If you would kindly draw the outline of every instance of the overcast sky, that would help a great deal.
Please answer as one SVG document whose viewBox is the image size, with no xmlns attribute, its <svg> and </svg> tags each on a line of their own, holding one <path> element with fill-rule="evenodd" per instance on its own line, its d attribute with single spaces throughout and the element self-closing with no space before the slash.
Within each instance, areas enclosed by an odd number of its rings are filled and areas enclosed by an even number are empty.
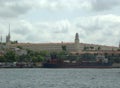
<svg viewBox="0 0 120 88">
<path fill-rule="evenodd" d="M 74 41 L 74 37 L 76 32 L 79 33 L 80 42 L 84 43 L 97 44 L 107 45 L 114 46 L 118 46 L 120 39 L 120 0 L 0 0 L 0 35 L 4 36 L 3 37 L 3 40 L 5 40 L 5 35 L 8 34 L 9 24 L 11 25 L 11 40 L 18 40 L 18 42 L 30 42 L 35 43 L 56 42 L 62 42 L 60 41 L 67 42 L 72 42 Z"/>
</svg>

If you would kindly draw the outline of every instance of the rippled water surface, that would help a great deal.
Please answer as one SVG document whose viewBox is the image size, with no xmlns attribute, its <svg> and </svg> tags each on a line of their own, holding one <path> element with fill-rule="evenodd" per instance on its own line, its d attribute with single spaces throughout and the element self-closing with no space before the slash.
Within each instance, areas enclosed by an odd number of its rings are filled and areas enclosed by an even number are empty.
<svg viewBox="0 0 120 88">
<path fill-rule="evenodd" d="M 0 69 L 0 88 L 120 88 L 120 69 L 43 69 L 39 68 L 35 69 L 34 68 L 32 69 Z"/>
</svg>

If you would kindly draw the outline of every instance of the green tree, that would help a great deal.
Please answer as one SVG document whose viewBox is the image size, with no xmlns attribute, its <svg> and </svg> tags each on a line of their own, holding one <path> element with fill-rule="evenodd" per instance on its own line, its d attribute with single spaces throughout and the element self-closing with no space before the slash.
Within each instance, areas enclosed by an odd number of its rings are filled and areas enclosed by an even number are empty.
<svg viewBox="0 0 120 88">
<path fill-rule="evenodd" d="M 31 57 L 32 58 L 32 62 L 42 62 L 46 59 L 42 56 L 40 55 Z"/>
<path fill-rule="evenodd" d="M 100 51 L 98 50 L 102 50 L 101 49 L 100 45 L 97 50 Z"/>
<path fill-rule="evenodd" d="M 34 57 L 30 57 L 32 58 L 32 62 L 38 62 L 38 61 L 37 57 L 33 56 Z"/>
<path fill-rule="evenodd" d="M 42 51 L 38 53 L 40 55 L 44 57 L 48 55 L 49 53 L 46 51 Z"/>
<path fill-rule="evenodd" d="M 90 49 L 93 50 L 95 48 L 92 46 L 90 46 Z"/>
<path fill-rule="evenodd" d="M 24 48 L 21 46 L 17 46 L 17 48 L 22 49 Z"/>
<path fill-rule="evenodd" d="M 0 56 L 0 62 L 5 62 L 6 61 L 4 56 Z"/>
<path fill-rule="evenodd" d="M 26 58 L 27 60 L 27 55 L 22 55 L 20 56 L 16 56 L 16 61 L 21 62 L 26 62 L 27 61 Z"/>
<path fill-rule="evenodd" d="M 7 62 L 12 62 L 16 61 L 16 56 L 14 51 L 7 51 L 5 55 L 4 56 Z"/>
<path fill-rule="evenodd" d="M 37 61 L 39 62 L 43 62 L 45 59 L 43 56 L 39 55 L 37 57 Z"/>
<path fill-rule="evenodd" d="M 62 45 L 62 49 L 63 51 L 67 51 L 67 47 L 64 45 Z"/>
</svg>

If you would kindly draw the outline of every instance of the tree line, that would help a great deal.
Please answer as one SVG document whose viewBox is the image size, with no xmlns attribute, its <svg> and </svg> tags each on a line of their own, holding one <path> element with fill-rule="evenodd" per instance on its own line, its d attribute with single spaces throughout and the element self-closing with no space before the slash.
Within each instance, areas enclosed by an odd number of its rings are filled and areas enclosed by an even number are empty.
<svg viewBox="0 0 120 88">
<path fill-rule="evenodd" d="M 47 51 L 35 52 L 31 50 L 27 50 L 27 54 L 25 55 L 26 54 L 21 55 L 17 55 L 14 51 L 10 50 L 8 50 L 8 52 L 7 50 L 5 54 L 0 56 L 0 62 L 40 62 L 44 61 L 46 56 L 48 53 Z"/>
</svg>

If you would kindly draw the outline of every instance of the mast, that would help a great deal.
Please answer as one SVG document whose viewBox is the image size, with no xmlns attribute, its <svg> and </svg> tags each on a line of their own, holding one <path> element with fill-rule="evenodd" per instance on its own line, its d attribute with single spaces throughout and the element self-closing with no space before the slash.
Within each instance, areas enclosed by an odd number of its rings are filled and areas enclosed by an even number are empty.
<svg viewBox="0 0 120 88">
<path fill-rule="evenodd" d="M 10 36 L 11 38 L 10 33 L 10 23 L 9 26 L 8 31 L 9 31 L 7 36 L 6 37 L 6 43 L 10 43 Z"/>
<path fill-rule="evenodd" d="M 10 23 L 9 25 L 9 32 L 8 35 L 10 39 Z"/>
</svg>

